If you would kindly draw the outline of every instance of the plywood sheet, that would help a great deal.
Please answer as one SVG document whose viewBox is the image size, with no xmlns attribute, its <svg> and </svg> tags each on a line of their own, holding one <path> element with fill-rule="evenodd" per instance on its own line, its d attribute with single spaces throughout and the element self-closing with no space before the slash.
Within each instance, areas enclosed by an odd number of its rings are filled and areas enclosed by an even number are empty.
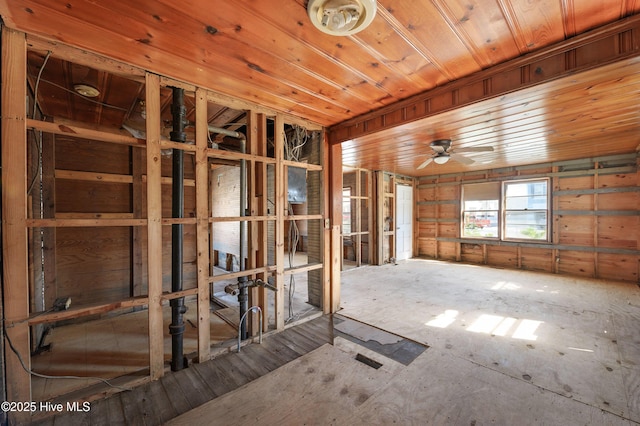
<svg viewBox="0 0 640 426">
<path fill-rule="evenodd" d="M 168 425 L 238 425 L 250 423 L 271 424 L 329 424 L 338 419 L 347 418 L 351 412 L 392 379 L 391 373 L 383 369 L 375 369 L 355 360 L 353 356 L 330 345 L 326 344 L 313 352 L 286 365 L 256 380 L 245 386 L 201 406 L 169 422 Z"/>
</svg>

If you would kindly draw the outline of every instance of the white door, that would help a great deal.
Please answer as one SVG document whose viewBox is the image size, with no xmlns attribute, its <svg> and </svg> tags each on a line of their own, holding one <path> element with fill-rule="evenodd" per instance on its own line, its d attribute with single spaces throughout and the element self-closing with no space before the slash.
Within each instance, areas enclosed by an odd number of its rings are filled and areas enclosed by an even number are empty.
<svg viewBox="0 0 640 426">
<path fill-rule="evenodd" d="M 413 187 L 404 185 L 396 185 L 396 260 L 402 260 L 411 258 L 413 254 L 412 250 L 413 244 L 413 231 L 412 227 L 413 219 Z"/>
</svg>

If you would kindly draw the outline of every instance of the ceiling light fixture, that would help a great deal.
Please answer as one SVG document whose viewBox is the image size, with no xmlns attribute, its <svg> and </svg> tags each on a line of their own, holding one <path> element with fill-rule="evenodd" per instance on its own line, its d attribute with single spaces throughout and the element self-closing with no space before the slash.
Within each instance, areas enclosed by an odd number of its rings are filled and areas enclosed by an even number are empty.
<svg viewBox="0 0 640 426">
<path fill-rule="evenodd" d="M 445 154 L 441 155 L 439 155 L 435 157 L 434 157 L 433 161 L 437 164 L 444 164 L 448 162 L 450 158 L 450 156 Z"/>
<path fill-rule="evenodd" d="M 354 34 L 366 28 L 372 21 L 376 13 L 376 0 L 309 0 L 307 9 L 309 17 L 313 25 L 323 32 L 331 35 L 342 36 Z"/>
<path fill-rule="evenodd" d="M 98 81 L 98 71 L 94 69 L 89 69 L 86 74 L 84 78 L 78 83 L 73 86 L 75 92 L 85 97 L 94 98 L 99 96 L 101 92 L 97 89 Z"/>
</svg>

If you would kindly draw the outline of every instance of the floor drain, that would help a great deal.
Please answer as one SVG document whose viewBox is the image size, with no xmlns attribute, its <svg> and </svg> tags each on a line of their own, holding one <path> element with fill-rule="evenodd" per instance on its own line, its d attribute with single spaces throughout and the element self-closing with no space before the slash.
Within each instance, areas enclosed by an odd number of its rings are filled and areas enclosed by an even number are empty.
<svg viewBox="0 0 640 426">
<path fill-rule="evenodd" d="M 380 363 L 360 353 L 358 353 L 355 359 L 375 369 L 379 369 L 383 364 Z"/>
</svg>

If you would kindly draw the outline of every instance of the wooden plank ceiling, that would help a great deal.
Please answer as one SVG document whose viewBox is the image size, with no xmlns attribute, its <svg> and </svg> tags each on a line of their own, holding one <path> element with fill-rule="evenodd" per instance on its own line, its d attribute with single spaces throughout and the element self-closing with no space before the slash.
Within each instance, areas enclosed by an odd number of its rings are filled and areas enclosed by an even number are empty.
<svg viewBox="0 0 640 426">
<path fill-rule="evenodd" d="M 460 107 L 352 137 L 338 133 L 341 123 L 352 123 L 374 111 L 387 111 L 407 100 L 456 83 L 505 64 L 626 19 L 640 11 L 640 0 L 412 0 L 380 0 L 374 21 L 364 32 L 340 38 L 319 32 L 308 20 L 305 0 L 266 1 L 232 0 L 149 1 L 143 0 L 0 0 L 0 14 L 7 26 L 52 40 L 83 48 L 126 63 L 278 111 L 283 111 L 329 128 L 335 142 L 343 142 L 344 164 L 414 176 L 631 152 L 639 145 L 638 92 L 640 88 L 640 68 L 633 54 L 599 69 L 547 80 L 498 97 L 487 97 Z M 51 58 L 43 74 L 43 82 L 38 100 L 47 115 L 81 122 L 87 108 L 100 108 L 98 126 L 119 127 L 136 121 L 144 104 L 143 82 L 99 72 L 97 80 L 101 94 L 97 104 L 70 94 L 70 86 L 89 75 L 88 68 Z M 455 162 L 416 169 L 430 154 L 429 141 L 438 138 L 451 138 L 455 149 L 491 145 L 495 151 L 475 154 L 472 166 Z M 239 122 L 243 112 L 222 107 L 208 113 L 213 126 Z M 31 87 L 47 53 L 41 47 L 28 54 Z M 628 51 L 638 51 L 636 34 Z"/>
</svg>

